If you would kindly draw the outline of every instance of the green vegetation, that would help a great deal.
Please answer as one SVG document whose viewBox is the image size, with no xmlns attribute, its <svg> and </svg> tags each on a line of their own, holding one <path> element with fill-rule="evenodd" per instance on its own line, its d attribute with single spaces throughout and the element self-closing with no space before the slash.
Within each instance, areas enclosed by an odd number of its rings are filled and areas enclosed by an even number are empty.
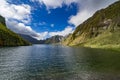
<svg viewBox="0 0 120 80">
<path fill-rule="evenodd" d="M 64 45 L 73 46 L 75 45 L 91 47 L 102 48 L 116 48 L 117 50 L 120 49 L 120 1 L 118 1 L 104 9 L 102 9 L 96 12 L 94 15 L 84 22 L 77 27 L 73 34 L 66 39 L 62 42 Z"/>
<path fill-rule="evenodd" d="M 6 27 L 5 20 L 1 15 L 0 17 L 0 46 L 17 46 L 30 45 L 30 43 L 28 43 L 28 42 L 24 40 L 16 34 L 15 33 L 11 31 Z"/>
<path fill-rule="evenodd" d="M 119 33 L 120 30 L 115 30 L 114 32 L 106 31 L 100 35 L 94 38 L 92 38 L 88 40 L 83 44 L 82 45 L 87 47 L 98 48 L 111 49 L 115 50 L 113 49 L 120 51 L 120 31 Z M 79 43 L 79 45 L 80 45 L 80 44 Z"/>
</svg>

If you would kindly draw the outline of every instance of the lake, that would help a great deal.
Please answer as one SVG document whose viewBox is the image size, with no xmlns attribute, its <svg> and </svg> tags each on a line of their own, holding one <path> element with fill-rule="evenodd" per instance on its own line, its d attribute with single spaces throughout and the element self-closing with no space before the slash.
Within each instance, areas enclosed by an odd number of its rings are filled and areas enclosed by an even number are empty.
<svg viewBox="0 0 120 80">
<path fill-rule="evenodd" d="M 34 46 L 30 46 L 12 47 L 0 48 L 0 80 L 120 80 L 120 52 L 114 51 L 105 50 L 101 49 L 95 49 L 79 47 L 80 48 L 72 47 L 68 47 L 57 45 L 32 45 Z"/>
</svg>

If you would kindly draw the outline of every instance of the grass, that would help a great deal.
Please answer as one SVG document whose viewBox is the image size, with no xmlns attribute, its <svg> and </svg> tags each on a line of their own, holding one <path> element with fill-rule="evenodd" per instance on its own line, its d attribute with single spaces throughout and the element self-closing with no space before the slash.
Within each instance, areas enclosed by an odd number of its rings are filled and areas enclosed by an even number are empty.
<svg viewBox="0 0 120 80">
<path fill-rule="evenodd" d="M 113 31 L 115 32 L 106 31 L 100 35 L 94 38 L 89 39 L 84 43 L 76 45 L 77 46 L 81 46 L 95 48 L 109 49 L 113 50 L 120 51 L 120 34 L 119 29 L 117 30 Z"/>
<path fill-rule="evenodd" d="M 77 27 L 71 36 L 69 36 L 64 42 L 63 40 L 63 45 L 74 46 L 82 46 L 94 48 L 112 49 L 115 50 L 120 51 L 120 13 L 119 15 L 120 11 L 120 1 L 118 1 L 104 9 L 99 10 L 91 17 Z M 110 24 L 106 26 L 108 26 L 108 28 L 104 29 L 103 28 L 106 24 L 103 23 L 107 21 L 108 20 L 110 19 L 111 20 Z M 111 30 L 115 29 L 117 30 L 113 31 Z M 119 29 L 116 29 L 117 27 Z"/>
</svg>

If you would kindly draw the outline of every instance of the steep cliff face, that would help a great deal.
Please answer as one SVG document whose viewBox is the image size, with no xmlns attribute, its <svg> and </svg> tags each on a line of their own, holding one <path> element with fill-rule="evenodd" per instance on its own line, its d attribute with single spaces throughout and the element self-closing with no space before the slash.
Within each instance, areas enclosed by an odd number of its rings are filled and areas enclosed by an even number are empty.
<svg viewBox="0 0 120 80">
<path fill-rule="evenodd" d="M 120 35 L 120 1 L 118 1 L 113 4 L 104 9 L 102 9 L 96 12 L 94 15 L 84 22 L 77 27 L 72 35 L 71 35 L 65 40 L 63 42 L 64 45 L 71 45 L 69 46 L 76 45 L 84 45 L 88 43 L 93 42 L 89 45 L 93 45 L 91 44 L 95 43 L 94 40 L 95 38 L 96 41 L 99 40 L 98 43 L 101 43 L 101 40 L 105 40 L 103 39 L 107 40 L 104 42 L 109 42 L 108 44 L 118 44 L 119 41 L 120 42 L 120 36 L 117 35 Z M 109 38 L 114 36 L 115 36 L 116 36 L 117 39 L 113 39 L 113 40 L 114 41 L 109 41 Z M 110 36 L 109 37 L 105 37 L 105 35 L 108 36 L 106 35 Z M 117 40 L 118 42 L 116 43 L 114 40 Z M 109 35 L 107 34 L 111 34 L 112 35 Z M 97 40 L 96 39 L 97 37 Z"/>
<path fill-rule="evenodd" d="M 0 46 L 19 46 L 23 45 L 27 45 L 31 44 L 29 43 L 23 39 L 18 35 L 8 29 L 6 26 L 4 17 L 0 16 Z"/>
</svg>

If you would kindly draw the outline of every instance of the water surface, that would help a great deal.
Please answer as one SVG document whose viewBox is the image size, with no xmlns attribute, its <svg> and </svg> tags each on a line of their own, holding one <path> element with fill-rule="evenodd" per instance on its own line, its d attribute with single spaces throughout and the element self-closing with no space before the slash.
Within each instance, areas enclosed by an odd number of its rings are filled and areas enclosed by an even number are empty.
<svg viewBox="0 0 120 80">
<path fill-rule="evenodd" d="M 34 45 L 32 46 L 4 48 L 0 48 L 0 80 L 120 80 L 120 53 L 106 50 L 99 49 L 83 48 L 66 47 L 57 45 Z"/>
</svg>

